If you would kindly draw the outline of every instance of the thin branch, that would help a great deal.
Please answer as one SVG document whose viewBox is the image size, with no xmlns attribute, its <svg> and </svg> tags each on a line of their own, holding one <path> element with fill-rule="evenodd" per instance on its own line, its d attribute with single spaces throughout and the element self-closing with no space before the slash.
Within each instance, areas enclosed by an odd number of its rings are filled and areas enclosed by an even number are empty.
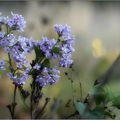
<svg viewBox="0 0 120 120">
<path fill-rule="evenodd" d="M 50 100 L 50 98 L 46 98 L 45 103 L 40 111 L 39 111 L 35 117 L 35 119 L 36 119 L 42 116 L 42 114 L 44 111 L 47 105 Z"/>
<path fill-rule="evenodd" d="M 73 117 L 79 113 L 76 111 L 74 113 L 66 117 L 65 119 L 69 119 L 69 118 Z"/>
<path fill-rule="evenodd" d="M 12 119 L 16 118 L 15 117 L 15 108 L 17 104 L 16 103 L 16 96 L 17 86 L 15 84 L 14 90 L 14 94 L 13 101 L 12 106 L 13 104 L 12 113 Z"/>
<path fill-rule="evenodd" d="M 32 114 L 33 110 L 33 91 L 34 93 L 33 89 L 32 87 L 32 89 L 30 99 L 30 112 L 31 120 L 33 118 Z"/>
<path fill-rule="evenodd" d="M 80 99 L 82 102 L 82 86 L 81 82 L 79 82 L 80 88 Z"/>
</svg>

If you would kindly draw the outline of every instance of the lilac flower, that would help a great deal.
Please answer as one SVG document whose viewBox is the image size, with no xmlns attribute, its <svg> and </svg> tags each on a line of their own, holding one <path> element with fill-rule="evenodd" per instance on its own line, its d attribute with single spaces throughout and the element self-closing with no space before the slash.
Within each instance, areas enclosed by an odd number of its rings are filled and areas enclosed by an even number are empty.
<svg viewBox="0 0 120 120">
<path fill-rule="evenodd" d="M 71 45 L 73 44 L 63 43 L 62 44 L 62 45 L 60 49 L 64 54 L 69 54 L 73 52 L 74 50 L 73 46 Z"/>
<path fill-rule="evenodd" d="M 13 61 L 14 59 L 15 64 L 16 62 L 16 67 L 19 69 L 24 70 L 25 67 L 30 67 L 30 64 L 26 58 L 26 55 L 24 51 L 22 50 L 20 45 L 19 44 L 14 46 L 10 49 L 9 53 L 10 51 L 10 56 Z"/>
<path fill-rule="evenodd" d="M 6 32 L 0 32 L 0 40 L 4 37 L 5 33 Z"/>
<path fill-rule="evenodd" d="M 4 43 L 2 42 L 6 40 L 3 40 L 3 39 L 5 35 L 5 33 L 4 32 L 0 32 L 0 45 L 2 48 Z"/>
<path fill-rule="evenodd" d="M 5 64 L 4 60 L 0 60 L 0 70 L 5 70 L 6 68 L 5 69 Z"/>
<path fill-rule="evenodd" d="M 22 69 L 23 67 L 23 63 L 21 62 L 16 62 L 16 64 L 17 68 Z"/>
<path fill-rule="evenodd" d="M 4 38 L 0 40 L 0 46 L 2 46 L 3 47 L 5 52 L 8 53 L 10 53 L 11 59 L 13 59 L 16 63 L 17 64 L 19 63 L 17 62 L 22 62 L 22 64 L 26 62 L 26 59 L 25 52 L 22 48 L 21 45 L 22 47 L 22 42 L 21 44 L 18 42 L 16 37 L 12 34 L 8 34 L 8 35 L 4 37 Z M 26 48 L 27 50 L 27 47 Z"/>
<path fill-rule="evenodd" d="M 8 17 L 0 16 L 0 26 L 3 24 L 7 24 L 7 20 L 10 19 Z"/>
<path fill-rule="evenodd" d="M 24 84 L 25 80 L 29 79 L 28 78 L 28 75 L 26 74 L 20 74 L 19 77 L 16 75 L 11 74 L 13 73 L 9 73 L 7 74 L 8 76 L 15 84 L 19 85 Z"/>
<path fill-rule="evenodd" d="M 6 40 L 7 38 L 8 44 L 6 45 L 10 47 L 14 45 L 15 45 L 17 41 L 15 36 L 12 34 L 8 34 Z"/>
<path fill-rule="evenodd" d="M 71 56 L 68 56 L 66 55 L 60 59 L 59 64 L 61 67 L 68 67 L 73 63 L 73 59 L 72 61 Z"/>
<path fill-rule="evenodd" d="M 30 69 L 28 68 L 26 69 L 25 69 L 23 73 L 17 72 L 17 74 L 9 73 L 7 73 L 8 77 L 16 84 L 19 85 L 24 84 L 27 79 L 28 79 L 29 75 L 29 73 Z"/>
<path fill-rule="evenodd" d="M 10 47 L 16 44 L 17 41 L 15 36 L 12 34 L 8 34 L 8 35 L 3 37 L 0 41 L 0 46 L 4 47 L 8 46 L 6 47 Z"/>
<path fill-rule="evenodd" d="M 43 87 L 49 84 L 53 84 L 58 81 L 58 80 L 60 76 L 59 75 L 60 71 L 58 69 L 54 68 L 49 68 L 45 67 L 40 75 L 37 76 L 36 81 L 37 83 L 38 81 L 39 85 Z"/>
<path fill-rule="evenodd" d="M 55 24 L 54 27 L 55 32 L 60 36 L 67 35 L 65 34 L 70 34 L 71 32 L 71 30 L 69 26 L 67 25 Z"/>
<path fill-rule="evenodd" d="M 30 53 L 32 51 L 33 47 L 33 41 L 32 40 L 25 37 L 23 37 L 19 36 L 17 41 L 15 45 L 10 48 L 6 47 L 5 48 L 6 52 L 7 51 L 9 50 L 11 58 L 16 62 L 17 68 L 23 69 L 21 68 L 25 66 L 28 67 L 30 66 L 30 64 L 26 58 L 27 53 Z"/>
<path fill-rule="evenodd" d="M 7 20 L 7 25 L 13 30 L 23 31 L 25 27 L 26 23 L 26 21 L 25 21 L 23 16 L 21 15 L 11 13 L 13 17 Z"/>
<path fill-rule="evenodd" d="M 74 38 L 72 34 L 71 35 L 71 30 L 69 26 L 65 25 L 57 25 L 57 23 L 54 27 L 55 32 L 57 33 L 60 38 L 61 42 L 60 50 L 61 56 L 59 63 L 60 66 L 63 67 L 68 67 L 72 64 L 73 60 L 71 58 L 71 54 L 74 50 L 73 46 L 74 44 Z"/>
<path fill-rule="evenodd" d="M 25 66 L 29 66 L 31 64 L 29 63 L 28 62 L 26 58 L 27 53 L 30 53 L 32 51 L 33 47 L 33 40 L 31 39 L 27 39 L 29 38 L 19 36 L 18 39 L 13 34 L 9 34 L 6 36 L 5 37 L 3 33 L 0 34 L 0 35 L 2 39 L 0 39 L 0 46 L 1 46 L 5 49 L 3 50 L 7 53 L 10 53 L 11 59 L 15 61 L 18 68 L 22 68 L 25 64 Z"/>
<path fill-rule="evenodd" d="M 37 42 L 37 45 L 45 55 L 47 59 L 48 58 L 51 58 L 52 56 L 52 55 L 51 51 L 53 47 L 56 43 L 57 41 L 53 39 L 53 40 L 48 39 L 50 38 L 44 37 L 42 40 Z"/>
<path fill-rule="evenodd" d="M 10 52 L 10 48 L 7 46 L 5 46 L 4 49 L 5 53 L 9 53 Z"/>
<path fill-rule="evenodd" d="M 17 62 L 24 62 L 24 61 L 26 58 L 24 51 L 22 50 L 20 45 L 19 44 L 11 48 L 10 53 L 11 57 Z"/>
<path fill-rule="evenodd" d="M 37 63 L 33 66 L 34 69 L 39 70 L 41 66 Z"/>
<path fill-rule="evenodd" d="M 11 12 L 12 18 L 0 16 L 0 25 L 4 24 L 10 26 L 8 27 L 12 30 L 23 31 L 26 25 L 26 21 L 25 21 L 23 16 L 22 15 L 14 14 Z"/>
<path fill-rule="evenodd" d="M 18 37 L 11 34 L 11 31 L 15 30 L 16 31 L 23 31 L 24 28 L 26 23 L 22 15 L 14 14 L 12 12 L 12 16 L 11 18 L 7 17 L 0 17 L 0 28 L 2 24 L 6 24 L 5 25 L 8 29 L 7 33 L 1 32 L 0 33 L 0 47 L 2 47 L 4 49 L 5 53 L 9 53 L 11 60 L 13 60 L 14 61 L 17 68 L 18 69 L 14 69 L 12 65 L 9 67 L 13 68 L 9 70 L 12 72 L 7 73 L 8 76 L 15 84 L 20 85 L 25 83 L 29 76 L 29 71 L 32 76 L 34 73 L 32 74 L 31 69 L 34 69 L 35 75 L 35 81 L 42 87 L 43 87 L 49 84 L 53 84 L 58 81 L 58 80 L 60 76 L 59 75 L 60 71 L 55 67 L 52 68 L 44 67 L 48 65 L 41 65 L 43 64 L 42 62 L 40 66 L 37 60 L 32 60 L 34 61 L 33 66 L 28 62 L 27 58 L 27 54 L 32 52 L 34 44 L 37 47 L 35 53 L 38 54 L 40 53 L 38 52 L 42 52 L 43 55 L 39 54 L 42 55 L 37 57 L 40 57 L 40 61 L 42 59 L 44 60 L 49 59 L 49 61 L 54 58 L 58 60 L 60 66 L 63 67 L 68 67 L 72 64 L 73 60 L 71 58 L 72 55 L 71 55 L 74 50 L 73 46 L 74 42 L 74 38 L 71 32 L 71 30 L 69 26 L 65 25 L 57 25 L 57 23 L 54 27 L 55 32 L 58 34 L 58 41 L 54 39 L 52 39 L 52 40 L 46 37 L 45 37 L 40 41 L 33 41 L 30 37 L 30 39 L 25 37 L 19 36 Z M 5 64 L 3 60 L 0 60 L 0 70 L 5 70 Z M 44 64 L 46 64 L 45 61 Z"/>
<path fill-rule="evenodd" d="M 7 75 L 11 80 L 15 81 L 17 78 L 17 76 L 15 76 L 11 73 L 7 73 Z"/>
<path fill-rule="evenodd" d="M 24 51 L 24 52 L 28 53 L 26 52 L 31 52 L 33 48 L 33 39 L 31 39 L 33 38 L 29 39 L 25 37 L 19 36 L 18 39 L 19 44 L 20 42 L 21 47 Z"/>
</svg>

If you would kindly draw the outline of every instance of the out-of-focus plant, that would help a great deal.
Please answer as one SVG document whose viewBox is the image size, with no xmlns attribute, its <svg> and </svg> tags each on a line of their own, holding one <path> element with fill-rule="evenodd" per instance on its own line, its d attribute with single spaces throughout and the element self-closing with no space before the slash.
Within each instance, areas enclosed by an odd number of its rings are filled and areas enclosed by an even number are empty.
<svg viewBox="0 0 120 120">
<path fill-rule="evenodd" d="M 120 77 L 118 72 L 119 68 L 118 68 L 120 64 L 120 54 L 118 57 L 108 70 L 100 77 L 95 81 L 92 89 L 84 99 L 75 100 L 74 98 L 73 104 L 75 109 L 75 112 L 67 117 L 65 118 L 72 118 L 91 119 L 99 119 L 112 118 L 112 119 L 116 118 L 116 114 L 114 113 L 114 109 L 120 109 L 120 97 L 119 95 L 115 96 L 111 95 L 110 91 L 107 91 L 105 88 L 106 85 L 110 82 L 111 78 L 115 77 Z M 67 73 L 68 79 L 70 79 Z"/>
<path fill-rule="evenodd" d="M 18 88 L 24 101 L 29 99 L 26 98 L 30 98 L 28 103 L 29 103 L 28 107 L 29 105 L 31 119 L 36 118 L 34 119 L 40 118 L 43 114 L 46 107 L 50 99 L 49 97 L 46 97 L 45 102 L 42 108 L 40 110 L 38 107 L 39 102 L 41 99 L 43 95 L 42 90 L 46 85 L 51 85 L 57 82 L 60 76 L 59 66 L 60 67 L 69 67 L 71 66 L 73 61 L 71 58 L 71 54 L 74 50 L 73 46 L 74 44 L 74 38 L 72 34 L 69 26 L 65 25 L 57 25 L 59 24 L 54 25 L 54 29 L 57 34 L 57 38 L 53 39 L 48 39 L 50 38 L 45 37 L 41 40 L 35 41 L 31 38 L 27 38 L 22 36 L 17 36 L 13 34 L 16 32 L 23 32 L 25 27 L 26 23 L 23 16 L 22 15 L 14 14 L 12 12 L 12 17 L 6 17 L 0 16 L 0 47 L 4 49 L 4 53 L 8 55 L 8 60 L 4 60 L 4 59 L 0 60 L 0 70 L 5 71 L 8 77 L 12 80 L 14 85 L 14 89 L 13 102 L 7 106 L 10 112 L 13 119 L 16 118 L 15 113 L 15 109 L 17 104 L 18 104 L 16 100 L 16 93 Z M 29 77 L 33 78 L 30 84 L 31 90 L 25 90 L 23 87 Z M 26 56 L 32 52 L 33 50 L 34 52 L 36 57 L 32 61 L 31 63 L 28 61 Z M 52 65 L 51 61 L 55 61 L 56 64 Z"/>
</svg>

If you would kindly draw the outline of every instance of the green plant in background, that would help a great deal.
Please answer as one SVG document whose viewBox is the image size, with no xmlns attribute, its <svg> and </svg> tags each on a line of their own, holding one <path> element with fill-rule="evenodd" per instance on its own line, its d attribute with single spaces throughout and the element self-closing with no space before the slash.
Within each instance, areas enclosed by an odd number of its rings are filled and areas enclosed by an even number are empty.
<svg viewBox="0 0 120 120">
<path fill-rule="evenodd" d="M 112 119 L 116 118 L 116 116 L 114 112 L 114 109 L 120 109 L 120 97 L 118 94 L 117 96 L 111 95 L 111 92 L 106 90 L 106 86 L 110 81 L 113 76 L 113 74 L 115 74 L 115 70 L 117 72 L 117 71 L 120 61 L 120 56 L 118 56 L 118 57 L 108 70 L 100 77 L 95 81 L 92 89 L 86 97 L 82 100 L 81 99 L 77 100 L 74 99 L 74 104 L 75 112 L 67 117 L 65 118 L 73 118 L 90 119 L 99 119 L 112 118 Z M 114 77 L 117 76 L 117 73 L 114 76 Z"/>
</svg>

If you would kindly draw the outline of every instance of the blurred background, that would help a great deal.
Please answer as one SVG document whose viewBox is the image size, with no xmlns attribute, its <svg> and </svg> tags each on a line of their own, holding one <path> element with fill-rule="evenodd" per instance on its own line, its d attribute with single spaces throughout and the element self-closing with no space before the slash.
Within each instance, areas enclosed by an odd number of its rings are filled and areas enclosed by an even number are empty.
<svg viewBox="0 0 120 120">
<path fill-rule="evenodd" d="M 105 72 L 116 58 L 119 54 L 120 50 L 120 2 L 104 1 L 76 1 L 72 1 L 67 0 L 59 1 L 52 0 L 42 1 L 34 0 L 28 1 L 30 0 L 16 1 L 0 1 L 0 12 L 6 16 L 11 14 L 11 12 L 21 14 L 24 16 L 27 23 L 25 31 L 23 35 L 30 37 L 33 37 L 36 41 L 47 35 L 48 37 L 53 38 L 54 36 L 53 25 L 57 23 L 63 24 L 67 24 L 71 27 L 72 31 L 76 38 L 75 43 L 75 52 L 73 53 L 73 57 L 74 61 L 73 70 L 64 69 L 62 76 L 57 84 L 44 88 L 45 97 L 49 96 L 51 99 L 47 109 L 47 113 L 43 117 L 48 117 L 56 112 L 56 117 L 60 118 L 65 116 L 72 112 L 74 109 L 64 106 L 69 100 L 71 103 L 74 95 L 75 100 L 80 98 L 80 92 L 82 92 L 82 99 L 83 99 L 91 89 L 95 80 Z M 5 106 L 12 100 L 13 88 L 12 81 L 8 80 L 4 74 L 0 74 L 0 118 L 9 118 L 9 112 Z M 18 94 L 19 110 L 17 107 L 18 117 L 21 118 L 29 118 L 27 111 Z M 115 94 L 118 94 L 120 90 L 119 87 L 119 81 L 112 79 L 116 82 L 111 82 L 106 88 L 111 91 Z M 73 80 L 73 89 L 71 83 L 63 73 L 67 71 L 70 76 Z M 0 54 L 1 58 L 5 58 L 3 53 L 1 50 Z M 57 111 L 50 111 L 54 106 Z M 80 82 L 82 86 L 82 91 L 80 89 Z M 20 113 L 19 109 L 23 110 Z M 117 74 L 119 75 L 119 71 Z"/>
</svg>

